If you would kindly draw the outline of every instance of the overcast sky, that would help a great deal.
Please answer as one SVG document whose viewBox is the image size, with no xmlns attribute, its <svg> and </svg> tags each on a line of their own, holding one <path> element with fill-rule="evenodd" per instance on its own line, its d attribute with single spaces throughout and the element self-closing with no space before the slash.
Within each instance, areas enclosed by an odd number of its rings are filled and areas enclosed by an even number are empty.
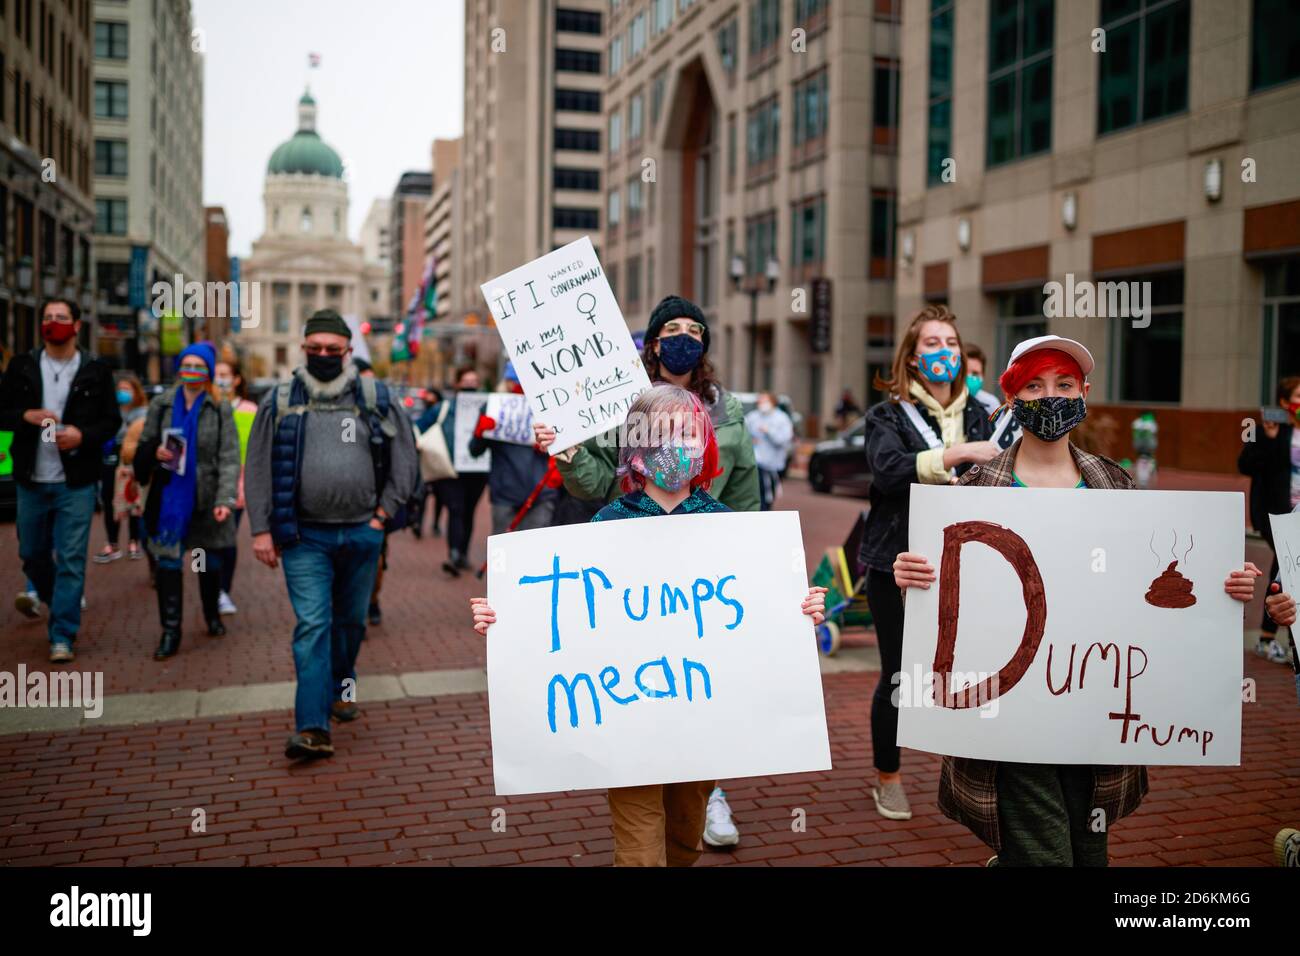
<svg viewBox="0 0 1300 956">
<path fill-rule="evenodd" d="M 317 132 L 343 157 L 349 190 L 349 235 L 355 240 L 373 199 L 390 196 L 402 171 L 430 169 L 432 139 L 458 137 L 462 131 L 463 81 L 463 0 L 193 0 L 194 21 L 206 41 L 204 93 L 204 204 L 225 206 L 231 227 L 231 255 L 247 256 L 263 225 L 262 193 L 267 160 L 274 149 L 297 129 L 297 102 L 308 82 L 318 104 Z M 308 53 L 320 53 L 321 66 L 308 70 Z"/>
</svg>

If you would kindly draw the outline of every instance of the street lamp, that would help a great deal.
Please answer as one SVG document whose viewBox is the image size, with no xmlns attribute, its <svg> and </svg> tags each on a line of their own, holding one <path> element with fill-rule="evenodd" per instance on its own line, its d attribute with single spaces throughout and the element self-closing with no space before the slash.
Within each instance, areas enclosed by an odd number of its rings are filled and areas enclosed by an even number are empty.
<svg viewBox="0 0 1300 956">
<path fill-rule="evenodd" d="M 770 255 L 767 260 L 764 274 L 766 289 L 762 288 L 764 283 L 754 282 L 749 290 L 751 306 L 750 316 L 749 359 L 749 391 L 756 391 L 756 358 L 758 297 L 761 292 L 765 291 L 769 294 L 775 290 L 780 274 L 779 262 Z M 734 254 L 730 264 L 730 276 L 737 291 L 742 290 L 745 273 L 745 255 Z"/>
</svg>

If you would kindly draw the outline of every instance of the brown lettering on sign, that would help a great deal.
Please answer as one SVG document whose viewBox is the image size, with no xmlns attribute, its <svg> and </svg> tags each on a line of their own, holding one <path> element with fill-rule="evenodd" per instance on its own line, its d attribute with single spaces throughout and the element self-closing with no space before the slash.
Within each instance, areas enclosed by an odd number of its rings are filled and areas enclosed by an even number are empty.
<svg viewBox="0 0 1300 956">
<path fill-rule="evenodd" d="M 975 702 L 987 703 L 1012 689 L 1025 674 L 1037 651 L 1045 630 L 1046 604 L 1043 582 L 1032 553 L 1021 537 L 1000 525 L 985 521 L 964 521 L 945 527 L 939 590 L 939 633 L 933 668 L 937 682 L 936 699 L 940 706 L 958 710 Z M 961 546 L 972 541 L 983 543 L 997 551 L 1009 562 L 1021 582 L 1026 611 L 1026 622 L 1019 646 L 1009 662 L 996 674 L 982 682 L 974 695 L 955 695 L 950 685 L 959 614 Z"/>
</svg>

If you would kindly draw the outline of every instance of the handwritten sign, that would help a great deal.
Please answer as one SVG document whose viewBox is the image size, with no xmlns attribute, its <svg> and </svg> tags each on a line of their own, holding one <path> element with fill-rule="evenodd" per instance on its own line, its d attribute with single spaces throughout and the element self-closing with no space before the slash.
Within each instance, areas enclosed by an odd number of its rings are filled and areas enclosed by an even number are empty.
<svg viewBox="0 0 1300 956">
<path fill-rule="evenodd" d="M 485 449 L 482 455 L 475 457 L 470 454 L 468 446 L 480 416 L 484 413 L 489 397 L 489 392 L 457 392 L 455 396 L 455 408 L 453 462 L 457 474 L 484 473 L 490 470 L 491 460 L 491 449 Z"/>
<path fill-rule="evenodd" d="M 528 398 L 524 395 L 501 393 L 491 393 L 488 399 L 485 414 L 496 422 L 496 427 L 483 433 L 485 437 L 509 443 L 531 445 L 534 440 L 532 428 L 533 417 Z"/>
<path fill-rule="evenodd" d="M 498 795 L 730 778 L 829 769 L 831 765 L 818 659 L 811 621 L 799 611 L 807 583 L 797 512 L 712 514 L 555 527 L 493 536 L 488 539 L 488 600 L 498 615 L 488 634 L 487 660 L 494 776 Z"/>
<path fill-rule="evenodd" d="M 926 555 L 939 573 L 935 586 L 907 591 L 902 668 L 898 676 L 899 745 L 944 754 L 1007 761 L 1083 764 L 1237 765 L 1240 761 L 1242 678 L 1242 606 L 1224 593 L 1223 581 L 1244 562 L 1244 505 L 1238 493 L 983 488 L 912 485 L 908 549 Z"/>
<path fill-rule="evenodd" d="M 1284 515 L 1269 515 L 1275 550 L 1279 565 L 1279 574 L 1283 591 L 1292 596 L 1300 596 L 1300 511 Z"/>
<path fill-rule="evenodd" d="M 623 423 L 632 400 L 651 386 L 609 284 L 588 236 L 576 241 L 480 286 L 537 420 L 554 426 L 558 437 L 549 449 L 553 455 Z"/>
</svg>

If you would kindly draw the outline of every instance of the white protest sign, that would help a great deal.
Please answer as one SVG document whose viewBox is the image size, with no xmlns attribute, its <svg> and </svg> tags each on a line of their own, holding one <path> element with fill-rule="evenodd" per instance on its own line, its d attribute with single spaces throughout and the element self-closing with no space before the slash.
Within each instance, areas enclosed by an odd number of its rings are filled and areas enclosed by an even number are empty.
<svg viewBox="0 0 1300 956">
<path fill-rule="evenodd" d="M 1294 597 L 1300 598 L 1300 541 L 1300 511 L 1284 515 L 1269 515 L 1275 553 L 1279 564 L 1279 574 L 1283 592 Z"/>
<path fill-rule="evenodd" d="M 926 555 L 938 573 L 936 585 L 906 591 L 904 646 L 898 683 L 899 745 L 943 754 L 1006 761 L 1076 764 L 1237 765 L 1240 761 L 1242 680 L 1242 605 L 1224 592 L 1224 580 L 1244 562 L 1244 506 L 1240 493 L 911 486 L 909 550 Z"/>
<path fill-rule="evenodd" d="M 552 455 L 624 423 L 628 407 L 650 383 L 618 305 L 588 237 L 575 241 L 480 286 L 536 419 L 554 427 L 558 436 L 549 449 Z"/>
<path fill-rule="evenodd" d="M 533 445 L 534 439 L 532 425 L 533 417 L 527 396 L 507 393 L 490 393 L 484 414 L 496 422 L 495 428 L 484 432 L 484 437 L 515 444 Z"/>
<path fill-rule="evenodd" d="M 641 785 L 823 770 L 831 767 L 818 657 L 811 620 L 799 611 L 808 588 L 797 512 L 707 514 L 601 522 L 495 535 L 488 539 L 488 599 L 498 618 L 488 631 L 487 660 L 494 781 L 497 795 Z"/>
<path fill-rule="evenodd" d="M 455 405 L 453 464 L 458 474 L 485 473 L 490 470 L 491 460 L 491 449 L 485 449 L 482 455 L 475 457 L 470 454 L 468 446 L 473 434 L 479 418 L 487 404 L 490 393 L 482 392 L 456 392 Z"/>
</svg>

